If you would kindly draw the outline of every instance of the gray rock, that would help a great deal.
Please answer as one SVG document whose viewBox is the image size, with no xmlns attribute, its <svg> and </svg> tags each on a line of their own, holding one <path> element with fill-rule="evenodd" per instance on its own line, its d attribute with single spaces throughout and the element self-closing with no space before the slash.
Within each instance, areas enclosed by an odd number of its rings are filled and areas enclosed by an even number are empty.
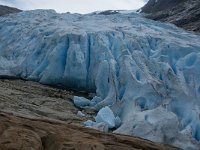
<svg viewBox="0 0 200 150">
<path fill-rule="evenodd" d="M 0 16 L 1 16 L 12 13 L 17 13 L 22 11 L 16 8 L 6 6 L 0 5 Z"/>
<path fill-rule="evenodd" d="M 200 32 L 200 1 L 198 0 L 149 0 L 149 2 L 142 8 L 142 12 L 145 13 L 147 13 L 146 17 L 157 21 L 167 22 L 172 23 L 178 26 L 188 30 L 191 31 Z"/>
</svg>

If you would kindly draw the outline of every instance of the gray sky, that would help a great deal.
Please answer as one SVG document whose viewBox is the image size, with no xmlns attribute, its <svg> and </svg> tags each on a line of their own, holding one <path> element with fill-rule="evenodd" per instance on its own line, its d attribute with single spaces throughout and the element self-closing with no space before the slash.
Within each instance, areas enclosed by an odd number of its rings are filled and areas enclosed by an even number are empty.
<svg viewBox="0 0 200 150">
<path fill-rule="evenodd" d="M 146 3 L 144 2 L 149 0 L 0 0 L 0 4 L 11 6 L 19 8 L 23 10 L 38 9 L 54 9 L 58 12 L 66 12 L 87 13 L 95 11 L 104 10 L 132 10 L 140 8 Z"/>
</svg>

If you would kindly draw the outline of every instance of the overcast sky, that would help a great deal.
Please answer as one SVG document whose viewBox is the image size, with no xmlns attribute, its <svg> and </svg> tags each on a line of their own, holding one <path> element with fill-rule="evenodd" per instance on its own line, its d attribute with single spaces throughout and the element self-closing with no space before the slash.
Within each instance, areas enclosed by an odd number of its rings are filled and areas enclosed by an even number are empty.
<svg viewBox="0 0 200 150">
<path fill-rule="evenodd" d="M 0 4 L 11 6 L 19 8 L 23 10 L 38 9 L 54 9 L 58 12 L 64 12 L 83 13 L 87 13 L 100 10 L 132 10 L 140 8 L 146 3 L 144 2 L 149 0 L 0 0 Z"/>
</svg>

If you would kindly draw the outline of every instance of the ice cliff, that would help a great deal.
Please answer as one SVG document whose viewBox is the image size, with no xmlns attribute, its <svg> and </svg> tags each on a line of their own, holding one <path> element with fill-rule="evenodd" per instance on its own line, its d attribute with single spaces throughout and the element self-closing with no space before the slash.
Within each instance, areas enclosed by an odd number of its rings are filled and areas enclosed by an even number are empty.
<svg viewBox="0 0 200 150">
<path fill-rule="evenodd" d="M 86 122 L 87 126 L 103 127 L 102 130 L 112 130 L 116 133 L 120 133 L 142 137 L 157 142 L 171 144 L 189 150 L 197 150 L 200 146 L 200 40 L 200 36 L 185 31 L 170 24 L 165 24 L 145 19 L 138 14 L 134 13 L 106 15 L 94 14 L 81 15 L 79 14 L 58 14 L 51 10 L 37 10 L 33 11 L 27 11 L 0 18 L 0 75 L 16 77 L 37 81 L 45 84 L 62 85 L 66 87 L 96 93 L 96 96 L 90 101 L 84 98 L 76 97 L 74 99 L 75 104 L 80 107 L 89 107 L 100 110 L 94 122 L 90 121 Z"/>
</svg>

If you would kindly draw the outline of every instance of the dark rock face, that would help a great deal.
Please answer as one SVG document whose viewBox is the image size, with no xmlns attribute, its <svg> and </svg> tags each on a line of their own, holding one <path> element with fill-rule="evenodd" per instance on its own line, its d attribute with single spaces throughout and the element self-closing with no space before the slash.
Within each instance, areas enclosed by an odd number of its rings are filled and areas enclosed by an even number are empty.
<svg viewBox="0 0 200 150">
<path fill-rule="evenodd" d="M 20 12 L 22 11 L 20 10 L 19 9 L 6 6 L 0 5 L 0 16 L 6 15 L 7 14 Z"/>
<path fill-rule="evenodd" d="M 108 11 L 103 11 L 98 14 L 105 15 L 109 15 L 118 14 L 120 12 L 116 10 L 106 10 Z"/>
<path fill-rule="evenodd" d="M 142 8 L 142 12 L 144 13 L 148 13 L 146 16 L 147 18 L 152 19 L 158 21 L 167 22 L 172 23 L 178 26 L 191 31 L 200 32 L 200 1 L 198 0 L 151 0 Z"/>
<path fill-rule="evenodd" d="M 149 0 L 149 2 L 142 8 L 142 12 L 149 13 L 153 13 L 161 11 L 168 9 L 169 9 L 180 3 L 184 1 L 187 1 L 185 0 Z"/>
</svg>

